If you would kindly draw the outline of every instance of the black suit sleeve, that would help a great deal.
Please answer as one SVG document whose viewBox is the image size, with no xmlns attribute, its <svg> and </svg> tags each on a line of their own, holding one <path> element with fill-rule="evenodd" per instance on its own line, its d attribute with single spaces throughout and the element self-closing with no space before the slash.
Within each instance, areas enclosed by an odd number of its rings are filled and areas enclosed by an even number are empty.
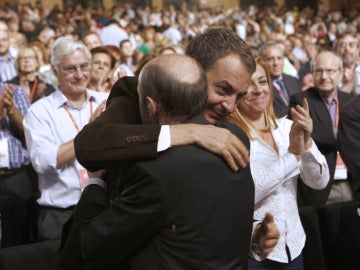
<svg viewBox="0 0 360 270">
<path fill-rule="evenodd" d="M 163 193 L 158 182 L 151 177 L 138 166 L 134 165 L 129 171 L 127 183 L 121 195 L 113 201 L 107 207 L 107 199 L 104 190 L 100 187 L 95 185 L 91 185 L 85 189 L 78 204 L 77 209 L 74 215 L 74 223 L 79 225 L 76 229 L 79 238 L 80 252 L 83 259 L 90 260 L 97 258 L 110 261 L 122 259 L 129 255 L 143 244 L 164 225 L 165 213 L 165 206 Z"/>
<path fill-rule="evenodd" d="M 351 175 L 352 180 L 352 184 L 355 192 L 355 196 L 360 200 L 360 95 L 351 102 L 345 107 L 340 116 L 338 135 L 339 149 L 341 155 L 343 159 L 346 164 Z"/>
<path fill-rule="evenodd" d="M 119 80 L 114 86 L 109 97 L 106 110 L 94 121 L 85 126 L 76 137 L 74 142 L 76 157 L 83 166 L 90 170 L 96 170 L 110 167 L 117 161 L 126 161 L 157 158 L 157 146 L 160 130 L 160 126 L 156 125 L 141 125 L 138 101 L 138 97 L 136 88 L 137 80 L 135 77 L 126 77 Z"/>
</svg>

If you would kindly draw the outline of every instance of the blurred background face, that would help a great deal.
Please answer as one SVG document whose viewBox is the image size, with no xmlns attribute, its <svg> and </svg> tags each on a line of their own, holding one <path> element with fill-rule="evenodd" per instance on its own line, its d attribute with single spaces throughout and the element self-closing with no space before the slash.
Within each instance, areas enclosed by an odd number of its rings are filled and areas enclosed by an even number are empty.
<svg viewBox="0 0 360 270">
<path fill-rule="evenodd" d="M 256 117 L 264 113 L 270 101 L 270 88 L 266 73 L 263 67 L 258 64 L 256 68 L 256 72 L 252 75 L 251 83 L 248 88 L 247 94 L 240 99 L 237 106 L 238 110 L 246 117 L 249 118 Z"/>
<path fill-rule="evenodd" d="M 9 39 L 9 35 L 7 30 L 0 30 L 0 56 L 4 56 L 7 55 L 10 43 Z"/>
<path fill-rule="evenodd" d="M 102 46 L 102 43 L 99 37 L 95 34 L 90 34 L 83 38 L 83 42 L 88 49 L 91 50 L 93 48 L 97 47 Z"/>
<path fill-rule="evenodd" d="M 132 46 L 131 42 L 124 42 L 121 47 L 121 53 L 122 53 L 124 57 L 130 57 L 132 56 L 134 51 Z"/>
<path fill-rule="evenodd" d="M 338 54 L 342 57 L 344 64 L 350 66 L 356 63 L 359 59 L 360 48 L 358 46 L 358 40 L 354 37 L 350 35 L 347 35 L 341 39 L 338 44 L 337 50 Z"/>
<path fill-rule="evenodd" d="M 155 33 L 153 29 L 146 29 L 144 33 L 144 37 L 145 41 L 153 41 L 155 36 Z"/>
<path fill-rule="evenodd" d="M 93 55 L 91 69 L 91 79 L 95 79 L 97 81 L 108 78 L 109 75 L 111 71 L 111 59 L 109 55 L 105 53 L 97 53 Z"/>
<path fill-rule="evenodd" d="M 35 50 L 28 48 L 24 49 L 22 49 L 19 51 L 18 58 L 18 62 L 19 72 L 22 73 L 29 73 L 36 72 L 39 66 L 39 64 L 36 52 L 35 51 Z"/>
<path fill-rule="evenodd" d="M 283 52 L 281 48 L 275 47 L 268 47 L 264 52 L 264 57 L 262 58 L 264 63 L 265 64 L 268 71 L 272 77 L 277 78 L 281 76 L 283 70 L 284 64 L 284 57 Z"/>
<path fill-rule="evenodd" d="M 332 53 L 328 52 L 319 53 L 316 57 L 316 62 L 314 66 L 312 71 L 314 84 L 317 89 L 327 95 L 333 93 L 337 91 L 337 86 L 340 80 L 342 75 L 342 71 L 340 70 L 339 63 L 337 57 Z"/>
</svg>

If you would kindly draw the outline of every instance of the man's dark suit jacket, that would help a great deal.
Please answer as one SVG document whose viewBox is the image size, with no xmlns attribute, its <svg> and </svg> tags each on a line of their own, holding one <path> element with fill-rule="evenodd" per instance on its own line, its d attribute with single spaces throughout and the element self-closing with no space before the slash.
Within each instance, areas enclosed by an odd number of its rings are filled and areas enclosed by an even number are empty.
<svg viewBox="0 0 360 270">
<path fill-rule="evenodd" d="M 339 149 L 343 159 L 347 166 L 351 177 L 351 181 L 355 196 L 360 201 L 360 96 L 357 96 L 344 107 L 340 116 L 339 127 L 338 133 Z"/>
<path fill-rule="evenodd" d="M 338 149 L 337 140 L 334 136 L 332 126 L 331 118 L 326 106 L 320 95 L 319 91 L 314 87 L 306 90 L 291 97 L 290 102 L 290 107 L 294 107 L 298 104 L 303 105 L 303 99 L 306 98 L 309 104 L 310 115 L 313 122 L 313 130 L 312 137 L 321 153 L 324 155 L 327 161 L 330 172 L 330 180 L 326 188 L 322 190 L 315 190 L 308 187 L 300 180 L 298 184 L 298 201 L 300 206 L 305 205 L 311 205 L 324 204 L 326 201 L 329 195 L 334 177 L 336 162 L 336 157 Z M 351 100 L 352 95 L 339 91 L 338 90 L 339 111 L 341 112 L 346 103 Z"/>
<path fill-rule="evenodd" d="M 71 255 L 79 253 L 87 260 L 96 264 L 99 260 L 111 265 L 127 256 L 131 256 L 131 269 L 173 269 L 246 269 L 248 252 L 251 240 L 254 200 L 254 187 L 249 165 L 237 172 L 232 172 L 222 158 L 193 145 L 172 148 L 164 152 L 155 160 L 140 162 L 130 165 L 124 170 L 121 178 L 125 185 L 120 196 L 109 205 L 105 190 L 98 185 L 89 185 L 84 191 L 74 213 L 75 230 L 69 236 L 65 248 L 75 250 Z M 224 127 L 228 128 L 234 133 L 249 147 L 249 141 L 244 132 L 232 124 L 224 123 Z M 196 117 L 192 123 L 209 124 L 203 117 Z"/>
<path fill-rule="evenodd" d="M 272 84 L 273 98 L 273 103 L 275 114 L 280 118 L 287 115 L 289 111 L 289 106 L 285 104 L 277 89 L 274 84 Z M 290 97 L 295 94 L 301 92 L 301 82 L 296 78 L 295 77 L 284 74 L 282 74 L 283 80 L 283 82 L 288 92 Z"/>
<path fill-rule="evenodd" d="M 77 160 L 87 169 L 92 170 L 107 168 L 111 167 L 115 162 L 122 161 L 128 161 L 149 159 L 157 157 L 157 144 L 160 131 L 160 126 L 156 125 L 137 125 L 141 123 L 139 109 L 137 89 L 137 77 L 123 77 L 114 85 L 108 98 L 106 110 L 97 118 L 83 128 L 75 138 L 74 145 Z"/>
</svg>

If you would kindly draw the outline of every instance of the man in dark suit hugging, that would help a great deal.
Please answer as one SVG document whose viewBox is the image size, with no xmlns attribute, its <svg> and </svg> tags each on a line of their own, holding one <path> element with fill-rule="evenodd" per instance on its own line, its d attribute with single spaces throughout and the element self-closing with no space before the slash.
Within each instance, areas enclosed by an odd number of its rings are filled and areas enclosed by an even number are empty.
<svg viewBox="0 0 360 270">
<path fill-rule="evenodd" d="M 249 166 L 234 173 L 220 157 L 194 145 L 175 147 L 161 153 L 159 157 L 155 160 L 124 165 L 120 178 L 123 183 L 122 194 L 109 204 L 106 194 L 106 183 L 99 178 L 92 178 L 88 183 L 74 213 L 74 222 L 75 226 L 66 243 L 64 249 L 74 248 L 88 265 L 96 264 L 100 261 L 108 265 L 114 265 L 119 260 L 130 256 L 131 269 L 245 269 L 251 238 L 253 212 L 254 188 Z M 142 121 L 147 124 L 172 124 L 186 123 L 209 124 L 207 115 L 201 116 L 207 101 L 207 81 L 205 72 L 194 59 L 187 56 L 173 54 L 158 57 L 150 61 L 144 68 L 139 77 L 138 93 Z M 278 237 L 278 233 L 271 216 L 268 217 L 259 233 L 261 239 L 275 245 Z M 249 141 L 245 134 L 236 126 L 226 123 L 219 123 L 236 134 L 249 148 Z M 91 176 L 103 176 L 96 173 Z M 67 262 L 64 256 L 62 263 Z"/>
</svg>

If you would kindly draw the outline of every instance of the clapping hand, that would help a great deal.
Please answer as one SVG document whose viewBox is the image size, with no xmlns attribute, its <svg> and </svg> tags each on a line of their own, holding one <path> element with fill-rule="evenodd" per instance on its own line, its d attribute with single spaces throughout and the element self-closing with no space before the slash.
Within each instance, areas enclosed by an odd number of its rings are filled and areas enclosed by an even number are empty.
<svg viewBox="0 0 360 270">
<path fill-rule="evenodd" d="M 311 147 L 312 143 L 311 135 L 313 130 L 313 122 L 310 116 L 309 110 L 309 106 L 308 101 L 304 97 L 303 106 L 297 105 L 296 107 L 292 108 L 291 109 L 291 114 L 295 125 L 296 125 L 303 130 L 304 134 L 304 150 L 308 150 Z"/>
<path fill-rule="evenodd" d="M 106 100 L 103 100 L 102 103 L 100 103 L 96 110 L 93 112 L 90 118 L 89 122 L 91 122 L 95 120 L 104 110 L 106 106 Z"/>
<path fill-rule="evenodd" d="M 5 114 L 9 114 L 13 108 L 14 106 L 14 92 L 15 90 L 13 85 L 5 84 L 4 86 L 5 92 L 2 99 L 4 108 L 5 110 Z"/>
<path fill-rule="evenodd" d="M 6 112 L 4 101 L 2 97 L 1 96 L 0 103 L 0 120 L 3 119 L 4 116 L 5 118 Z"/>
<path fill-rule="evenodd" d="M 39 84 L 36 91 L 37 91 L 37 94 L 39 97 L 40 98 L 44 97 L 45 95 L 46 84 L 44 83 L 39 83 Z"/>
</svg>

